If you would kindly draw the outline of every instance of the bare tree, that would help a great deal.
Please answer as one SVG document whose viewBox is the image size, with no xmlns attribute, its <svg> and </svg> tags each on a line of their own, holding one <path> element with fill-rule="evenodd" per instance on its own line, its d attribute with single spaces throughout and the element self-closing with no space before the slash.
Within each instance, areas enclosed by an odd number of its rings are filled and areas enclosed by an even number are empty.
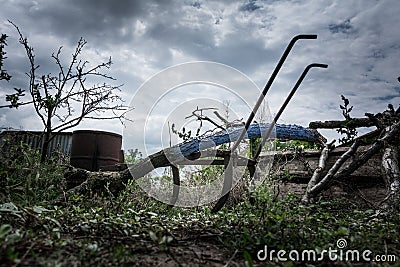
<svg viewBox="0 0 400 267">
<path fill-rule="evenodd" d="M 41 161 L 45 160 L 49 144 L 53 137 L 51 133 L 64 131 L 78 125 L 84 119 L 98 119 L 102 120 L 111 119 L 119 119 L 121 122 L 129 108 L 123 105 L 123 99 L 117 94 L 120 90 L 121 85 L 115 86 L 108 84 L 107 81 L 114 81 L 114 78 L 104 73 L 104 70 L 110 68 L 112 64 L 111 58 L 104 62 L 92 67 L 87 60 L 82 59 L 82 51 L 87 43 L 82 37 L 78 42 L 72 56 L 71 62 L 67 65 L 63 64 L 60 57 L 62 50 L 61 46 L 56 53 L 51 56 L 55 63 L 56 74 L 51 73 L 38 75 L 39 66 L 35 62 L 35 57 L 34 50 L 28 43 L 27 38 L 23 36 L 19 28 L 13 23 L 9 21 L 18 31 L 20 44 L 24 47 L 29 61 L 29 71 L 27 75 L 29 78 L 29 94 L 30 100 L 25 102 L 21 100 L 21 94 L 16 96 L 13 100 L 5 99 L 10 102 L 9 107 L 18 107 L 23 105 L 32 104 L 44 127 L 44 136 L 41 154 Z M 89 84 L 89 78 L 92 81 L 102 81 Z"/>
</svg>

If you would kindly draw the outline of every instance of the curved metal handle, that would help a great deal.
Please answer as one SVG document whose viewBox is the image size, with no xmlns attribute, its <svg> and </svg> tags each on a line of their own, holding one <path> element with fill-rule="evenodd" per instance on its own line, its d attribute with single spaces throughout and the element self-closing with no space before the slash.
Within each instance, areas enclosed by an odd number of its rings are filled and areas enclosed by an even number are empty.
<svg viewBox="0 0 400 267">
<path fill-rule="evenodd" d="M 244 136 L 245 135 L 257 112 L 272 84 L 283 64 L 290 52 L 293 47 L 298 40 L 305 39 L 317 39 L 317 35 L 309 34 L 301 34 L 292 38 L 292 39 L 285 50 L 275 68 L 264 88 L 256 103 L 245 124 L 245 126 L 242 131 L 238 138 L 231 148 L 232 153 L 239 145 Z"/>
<path fill-rule="evenodd" d="M 293 37 L 287 47 L 264 88 L 247 120 L 243 129 L 238 138 L 231 148 L 230 152 L 231 156 L 240 143 L 250 126 L 250 125 L 264 98 L 287 57 L 295 43 L 301 39 L 316 39 L 318 35 L 311 35 L 304 34 Z M 254 158 L 256 160 L 261 152 L 261 148 L 265 145 L 265 143 L 269 136 L 276 122 L 297 89 L 306 75 L 309 70 L 313 67 L 317 67 L 326 68 L 328 65 L 315 63 L 307 66 L 298 80 L 295 86 L 292 90 L 271 124 L 259 147 L 258 148 Z M 217 202 L 211 211 L 214 213 L 221 209 L 227 200 L 231 189 L 232 183 L 232 161 L 229 157 L 224 159 L 229 162 L 226 166 L 225 171 L 224 183 L 221 198 Z M 254 175 L 254 172 L 251 174 Z"/>
<path fill-rule="evenodd" d="M 292 38 L 292 42 L 293 40 L 306 39 L 317 39 L 317 35 L 315 34 L 301 34 L 299 35 L 298 35 Z"/>
<path fill-rule="evenodd" d="M 313 63 L 306 67 L 288 96 L 275 116 L 263 138 L 261 143 L 257 149 L 255 154 L 253 156 L 253 160 L 257 160 L 260 154 L 262 149 L 264 146 L 274 127 L 277 121 L 281 115 L 291 99 L 297 90 L 300 85 L 311 68 L 327 68 L 328 66 L 327 64 Z"/>
</svg>

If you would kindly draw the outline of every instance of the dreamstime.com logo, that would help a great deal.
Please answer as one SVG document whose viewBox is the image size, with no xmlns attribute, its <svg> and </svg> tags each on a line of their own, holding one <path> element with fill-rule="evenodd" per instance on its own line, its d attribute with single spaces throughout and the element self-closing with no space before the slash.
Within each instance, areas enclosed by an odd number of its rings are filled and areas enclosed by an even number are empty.
<svg viewBox="0 0 400 267">
<path fill-rule="evenodd" d="M 330 247 L 321 251 L 317 249 L 301 250 L 302 251 L 294 250 L 287 251 L 285 250 L 269 250 L 266 244 L 263 249 L 258 251 L 257 258 L 260 261 L 277 261 L 284 262 L 288 261 L 305 262 L 331 261 L 362 262 L 396 262 L 397 258 L 396 255 L 390 254 L 375 254 L 369 249 L 361 251 L 353 249 L 347 249 L 347 239 L 341 238 L 337 240 L 335 248 Z"/>
<path fill-rule="evenodd" d="M 171 132 L 172 124 L 179 132 L 183 129 L 197 129 L 199 122 L 198 118 L 190 116 L 195 109 L 208 108 L 212 116 L 215 110 L 221 115 L 228 115 L 227 121 L 245 121 L 253 109 L 254 105 L 261 92 L 254 82 L 238 70 L 223 64 L 212 62 L 199 61 L 176 65 L 165 69 L 151 77 L 138 88 L 130 103 L 132 110 L 127 115 L 126 126 L 123 133 L 124 149 L 134 148 L 139 150 L 145 158 L 163 149 L 168 162 L 179 166 L 179 162 L 188 161 L 187 155 L 182 147 L 176 146 L 183 141 Z M 191 207 L 209 204 L 228 192 L 222 192 L 224 181 L 224 174 L 214 177 L 203 183 L 194 185 L 182 183 L 174 186 L 171 179 L 161 179 L 171 177 L 163 173 L 153 174 L 160 168 L 150 160 L 141 173 L 142 177 L 135 180 L 148 195 L 168 204 L 185 207 Z M 193 151 L 200 151 L 202 157 L 204 150 L 208 155 L 203 157 L 202 166 L 212 165 L 210 151 L 216 151 L 216 146 L 212 138 L 203 137 L 193 144 Z M 238 183 L 245 174 L 246 168 L 235 167 L 232 179 L 232 188 Z M 265 101 L 262 112 L 267 124 L 271 118 L 268 107 Z M 263 177 L 258 177 L 249 182 L 254 190 L 262 181 Z M 237 131 L 231 133 L 228 129 L 229 140 L 234 141 L 237 136 Z M 178 187 L 179 197 L 173 200 L 173 193 Z M 270 165 L 265 163 L 262 171 L 267 171 Z M 260 128 L 261 135 L 268 129 Z M 181 178 L 185 180 L 185 173 L 181 174 Z M 211 130 L 203 127 L 202 131 Z M 267 162 L 273 162 L 269 158 Z M 215 125 L 210 125 L 215 129 Z M 151 171 L 151 175 L 146 175 Z M 207 124 L 206 120 L 203 124 Z"/>
</svg>

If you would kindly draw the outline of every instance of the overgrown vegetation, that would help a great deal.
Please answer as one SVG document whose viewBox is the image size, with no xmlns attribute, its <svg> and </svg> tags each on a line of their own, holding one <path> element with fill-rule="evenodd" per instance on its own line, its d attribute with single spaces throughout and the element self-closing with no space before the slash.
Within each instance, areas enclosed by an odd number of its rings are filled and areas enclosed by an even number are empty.
<svg viewBox="0 0 400 267">
<path fill-rule="evenodd" d="M 134 181 L 130 180 L 120 194 L 113 194 L 109 184 L 97 191 L 86 195 L 73 194 L 65 198 L 68 182 L 64 176 L 64 169 L 70 167 L 62 156 L 47 160 L 38 152 L 21 143 L 15 144 L 3 139 L 0 158 L 0 266 L 165 266 L 257 266 L 330 265 L 341 266 L 366 265 L 399 266 L 400 246 L 400 216 L 395 212 L 378 216 L 375 211 L 351 198 L 339 199 L 330 199 L 322 195 L 306 206 L 301 204 L 301 199 L 295 195 L 278 196 L 274 189 L 280 186 L 271 179 L 267 180 L 253 192 L 236 196 L 220 212 L 212 213 L 209 206 L 190 208 L 171 207 L 148 197 Z M 62 49 L 52 56 L 59 70 L 58 75 L 36 76 L 33 50 L 16 27 L 30 63 L 30 93 L 38 115 L 43 121 L 47 133 L 68 128 L 83 118 L 73 119 L 69 101 L 81 96 L 88 101 L 89 109 L 82 108 L 86 116 L 91 112 L 120 109 L 122 105 L 108 106 L 107 102 L 121 99 L 112 93 L 120 86 L 98 85 L 88 88 L 84 86 L 85 76 L 95 75 L 108 79 L 112 78 L 98 71 L 111 66 L 111 60 L 86 70 L 88 62 L 78 59 L 86 43 L 83 39 L 79 41 L 70 65 L 64 69 L 59 58 Z M 190 185 L 196 185 L 206 182 L 222 173 L 223 166 L 208 166 L 191 173 L 186 181 Z M 349 100 L 342 96 L 344 103 L 341 108 L 346 124 L 337 131 L 346 136 L 339 141 L 343 143 L 353 142 L 357 134 L 354 127 L 347 123 L 351 121 Z M 197 109 L 190 115 L 200 120 L 195 136 L 199 136 L 203 121 L 208 121 L 218 128 L 225 129 L 242 122 L 230 121 L 214 112 L 222 124 L 217 123 L 202 112 L 211 109 Z M 295 141 L 275 142 L 276 149 L 300 151 L 307 148 L 318 148 L 314 143 Z M 15 89 L 17 93 L 6 95 L 7 107 L 17 107 L 27 102 L 20 102 L 24 90 Z M 6 35 L 0 37 L 0 80 L 8 80 L 12 77 L 3 69 L 4 51 Z M 354 250 L 361 254 L 365 251 L 371 251 L 370 258 L 381 256 L 382 262 L 367 262 L 358 257 L 354 258 Z M 283 251 L 314 251 L 318 256 L 300 260 L 298 254 L 278 254 Z M 129 150 L 126 156 L 126 163 L 137 163 L 141 156 L 139 150 Z M 194 136 L 184 128 L 178 131 L 173 123 L 172 132 L 186 141 Z M 383 126 L 387 126 L 386 118 L 398 120 L 397 111 L 392 107 L 384 116 Z M 72 82 L 72 88 L 65 91 L 70 92 L 78 85 L 78 92 L 62 97 L 67 82 Z M 252 154 L 260 141 L 254 138 L 245 154 Z M 264 261 L 260 260 L 260 251 L 265 254 L 267 249 L 276 253 Z M 60 120 L 61 125 L 53 127 L 50 120 L 55 117 Z M 352 259 L 341 258 L 347 250 L 351 251 Z M 63 116 L 55 112 L 59 107 L 67 108 Z M 160 179 L 170 179 L 171 175 L 166 173 Z M 105 106 L 92 106 L 101 102 Z M 333 254 L 323 254 L 333 249 Z M 225 144 L 219 148 L 227 148 Z"/>
<path fill-rule="evenodd" d="M 267 246 L 269 250 L 312 250 L 337 249 L 336 241 L 344 237 L 348 244 L 346 249 L 371 250 L 374 255 L 400 255 L 400 242 L 398 236 L 400 229 L 400 218 L 397 213 L 383 217 L 373 217 L 374 211 L 353 202 L 322 198 L 308 206 L 301 206 L 299 197 L 292 195 L 278 199 L 272 189 L 272 182 L 267 181 L 249 198 L 244 198 L 238 205 L 229 205 L 213 215 L 208 206 L 188 209 L 168 206 L 150 198 L 131 180 L 127 185 L 127 189 L 117 196 L 110 194 L 87 196 L 75 195 L 62 206 L 53 204 L 52 200 L 62 196 L 65 182 L 58 161 L 40 163 L 39 154 L 22 145 L 13 148 L 15 157 L 1 163 L 0 244 L 0 266 L 150 266 L 161 265 L 183 266 L 187 264 L 197 266 L 223 265 L 232 266 L 282 266 L 291 266 L 301 262 L 257 261 L 257 252 Z M 331 264 L 347 266 L 357 262 L 330 261 L 326 256 L 324 263 L 316 262 L 311 264 L 321 265 Z M 387 262 L 385 266 L 392 265 L 396 262 Z"/>
<path fill-rule="evenodd" d="M 0 158 L 0 194 L 2 202 L 7 202 L 11 201 L 24 206 L 41 205 L 59 196 L 62 192 L 64 188 L 63 171 L 62 164 L 67 162 L 61 154 L 54 153 L 53 161 L 40 162 L 40 154 L 38 150 L 34 150 L 24 143 L 15 144 L 12 140 L 6 139 L 2 139 L 3 143 L 0 149 L 1 153 Z"/>
</svg>

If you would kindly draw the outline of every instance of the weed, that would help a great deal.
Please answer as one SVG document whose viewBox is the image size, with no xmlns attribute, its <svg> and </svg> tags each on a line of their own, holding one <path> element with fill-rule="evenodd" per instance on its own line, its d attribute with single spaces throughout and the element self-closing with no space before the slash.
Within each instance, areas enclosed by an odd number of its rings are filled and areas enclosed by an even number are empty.
<svg viewBox="0 0 400 267">
<path fill-rule="evenodd" d="M 257 252 L 266 245 L 271 249 L 298 250 L 316 249 L 320 251 L 329 247 L 335 247 L 337 240 L 344 238 L 352 248 L 360 250 L 368 249 L 377 254 L 399 254 L 400 244 L 398 237 L 400 218 L 397 214 L 371 219 L 374 211 L 360 208 L 346 200 L 327 200 L 322 198 L 309 206 L 302 206 L 299 197 L 290 194 L 282 199 L 276 198 L 269 178 L 251 194 L 251 198 L 244 197 L 237 203 L 232 203 L 213 215 L 209 206 L 190 208 L 171 207 L 147 196 L 132 179 L 126 185 L 126 190 L 116 196 L 93 196 L 73 195 L 64 206 L 51 206 L 48 201 L 62 193 L 62 188 L 58 185 L 62 179 L 62 171 L 50 162 L 40 165 L 38 154 L 23 146 L 19 146 L 22 153 L 17 154 L 18 158 L 10 159 L 8 166 L 2 165 L 2 181 L 9 191 L 2 191 L 4 196 L 0 205 L 0 266 L 19 265 L 50 266 L 130 266 L 139 264 L 148 265 L 163 265 L 163 255 L 178 265 L 184 263 L 207 265 L 202 255 L 209 257 L 219 257 L 221 263 L 234 262 L 241 266 L 258 266 Z M 207 248 L 207 252 L 189 252 L 198 250 L 202 243 Z M 272 266 L 280 264 L 269 262 Z M 211 175 L 211 169 L 205 175 Z"/>
</svg>

